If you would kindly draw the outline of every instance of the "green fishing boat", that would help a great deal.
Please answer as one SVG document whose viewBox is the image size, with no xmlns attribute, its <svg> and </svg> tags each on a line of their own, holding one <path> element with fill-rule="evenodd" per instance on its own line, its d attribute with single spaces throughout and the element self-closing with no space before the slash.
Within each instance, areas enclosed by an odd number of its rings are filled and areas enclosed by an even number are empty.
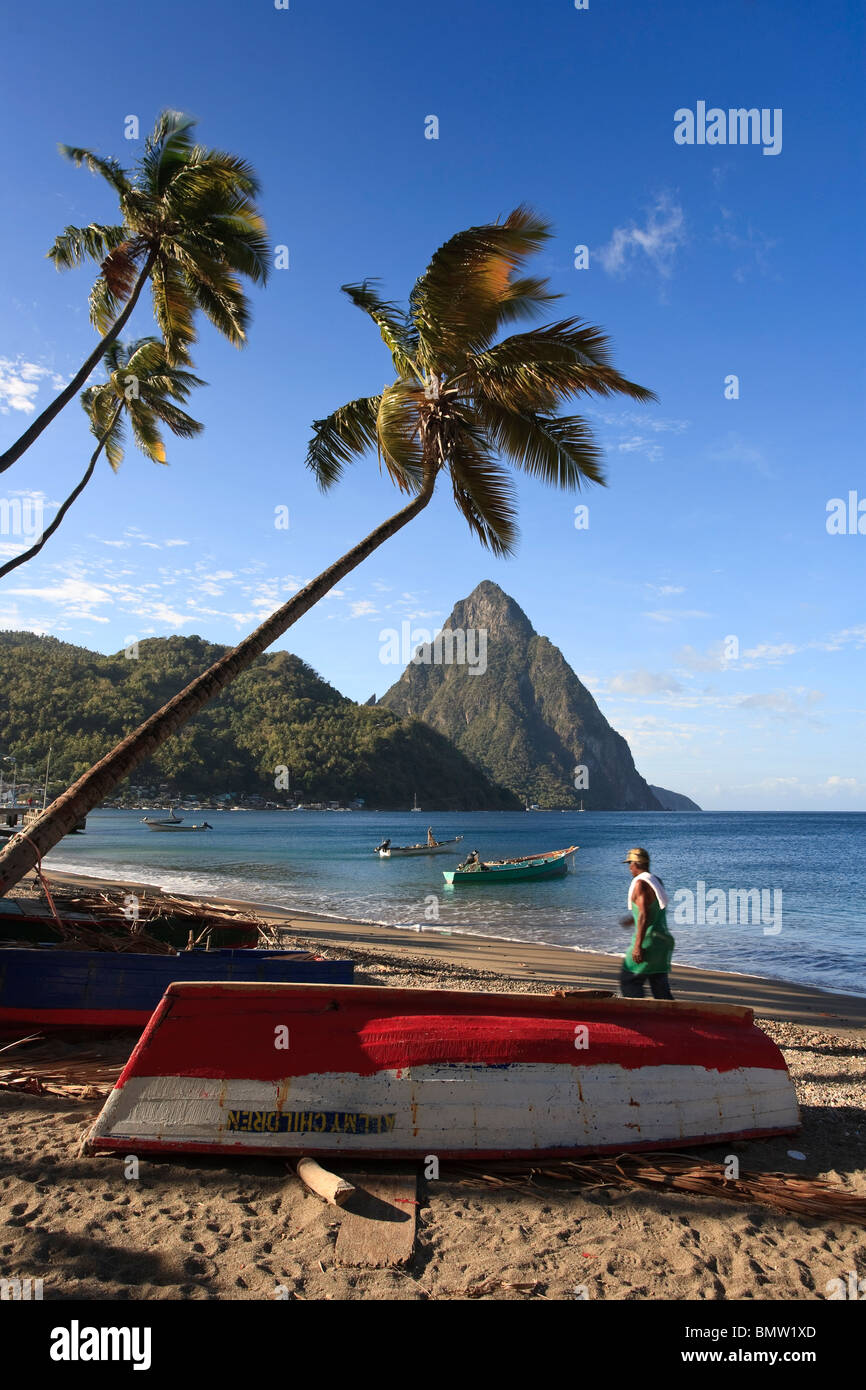
<svg viewBox="0 0 866 1390">
<path fill-rule="evenodd" d="M 448 885 L 464 884 L 481 885 L 499 884 L 509 882 L 547 880 L 565 876 L 568 871 L 568 862 L 579 847 L 573 846 L 564 849 L 528 857 L 494 862 L 483 862 L 472 856 L 452 871 L 442 871 Z"/>
</svg>

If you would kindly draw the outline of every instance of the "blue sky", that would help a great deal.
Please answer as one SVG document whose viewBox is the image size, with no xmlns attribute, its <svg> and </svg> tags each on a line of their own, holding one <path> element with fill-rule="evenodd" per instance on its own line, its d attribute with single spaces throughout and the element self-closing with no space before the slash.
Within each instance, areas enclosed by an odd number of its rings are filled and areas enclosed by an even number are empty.
<svg viewBox="0 0 866 1390">
<path fill-rule="evenodd" d="M 616 366 L 660 395 L 657 407 L 597 400 L 587 407 L 607 456 L 609 487 L 573 497 L 520 481 L 522 545 L 514 560 L 494 561 L 473 541 L 443 488 L 426 513 L 371 559 L 281 641 L 345 693 L 361 700 L 390 686 L 399 669 L 381 663 L 382 632 L 406 621 L 432 631 L 483 577 L 500 583 L 563 652 L 631 746 L 642 774 L 714 808 L 866 809 L 863 670 L 866 534 L 827 534 L 829 499 L 866 496 L 863 456 L 863 14 L 856 4 L 737 0 L 723 6 L 557 1 L 442 0 L 436 7 L 297 0 L 278 11 L 271 0 L 120 8 L 96 1 L 83 14 L 64 7 L 17 7 L 6 22 L 4 182 L 13 206 L 0 231 L 0 444 L 12 441 L 91 348 L 88 268 L 59 276 L 43 255 L 64 224 L 114 220 L 108 187 L 57 156 L 57 141 L 87 145 L 131 163 L 140 147 L 124 139 L 124 118 L 137 114 L 143 134 L 165 106 L 195 114 L 203 142 L 241 152 L 259 169 L 272 242 L 289 246 L 290 265 L 256 293 L 249 345 L 239 354 L 202 322 L 195 368 L 209 384 L 189 405 L 207 429 L 195 443 L 172 442 L 166 469 L 129 450 L 117 477 L 105 464 L 40 557 L 0 583 L 0 622 L 112 652 L 133 638 L 181 632 L 231 644 L 392 510 L 397 499 L 371 459 L 356 465 L 337 490 L 323 497 L 302 465 L 311 422 L 350 398 L 380 390 L 391 364 L 374 328 L 339 292 L 340 283 L 380 275 L 390 296 L 403 299 L 435 248 L 455 231 L 529 201 L 557 230 L 538 261 L 564 299 L 553 310 L 601 324 L 614 340 Z M 57 505 L 83 472 L 91 447 L 82 410 L 73 403 L 1 482 L 3 497 L 35 493 Z M 698 105 L 782 110 L 782 151 L 767 156 L 760 145 L 676 144 L 674 112 Z M 574 528 L 574 504 L 589 504 L 589 529 Z M 152 331 L 148 305 L 133 320 L 136 333 Z M 589 246 L 589 269 L 574 268 L 575 246 Z M 439 140 L 424 139 L 427 116 L 439 117 Z M 277 506 L 289 507 L 290 529 L 274 528 Z M 739 377 L 739 399 L 725 399 L 727 376 Z M 3 554 L 20 543 L 0 535 Z"/>
</svg>

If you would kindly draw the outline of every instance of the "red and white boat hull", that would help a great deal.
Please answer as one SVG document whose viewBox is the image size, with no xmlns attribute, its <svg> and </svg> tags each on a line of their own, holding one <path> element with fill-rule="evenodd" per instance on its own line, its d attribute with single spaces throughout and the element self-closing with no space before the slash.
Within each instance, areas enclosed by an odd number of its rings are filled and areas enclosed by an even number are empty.
<svg viewBox="0 0 866 1390">
<path fill-rule="evenodd" d="M 263 1153 L 405 1157 L 542 1157 L 687 1145 L 794 1131 L 799 1126 L 795 1093 L 780 1051 L 753 1023 L 750 1009 L 638 1001 L 332 986 L 172 984 L 87 1139 L 90 1151 Z"/>
</svg>

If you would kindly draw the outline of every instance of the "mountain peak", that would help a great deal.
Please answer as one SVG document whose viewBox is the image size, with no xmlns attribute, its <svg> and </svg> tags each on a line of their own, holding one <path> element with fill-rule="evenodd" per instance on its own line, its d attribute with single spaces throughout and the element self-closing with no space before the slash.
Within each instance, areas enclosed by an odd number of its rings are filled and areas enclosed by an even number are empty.
<svg viewBox="0 0 866 1390">
<path fill-rule="evenodd" d="M 636 769 L 626 741 L 613 730 L 558 648 L 536 632 L 520 605 L 491 580 L 484 580 L 465 598 L 456 602 L 444 629 L 464 633 L 464 641 L 426 645 L 379 702 L 403 716 L 420 719 L 448 737 L 464 753 L 515 794 L 542 806 L 613 810 L 662 810 L 661 804 Z"/>
<path fill-rule="evenodd" d="M 518 603 L 493 581 L 485 579 L 478 584 L 467 597 L 457 602 L 445 624 L 452 629 L 499 631 L 507 627 L 518 629 L 528 636 L 535 636 L 535 631 L 529 619 Z"/>
</svg>

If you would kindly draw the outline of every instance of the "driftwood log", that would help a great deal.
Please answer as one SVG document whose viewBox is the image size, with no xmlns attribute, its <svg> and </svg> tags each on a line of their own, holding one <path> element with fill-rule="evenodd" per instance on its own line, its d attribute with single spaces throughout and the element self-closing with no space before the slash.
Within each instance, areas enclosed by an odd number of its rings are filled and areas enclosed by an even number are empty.
<svg viewBox="0 0 866 1390">
<path fill-rule="evenodd" d="M 354 1186 L 337 1175 L 326 1170 L 310 1157 L 302 1157 L 297 1161 L 296 1168 L 297 1174 L 308 1189 L 332 1205 L 342 1206 L 351 1198 L 355 1191 Z"/>
</svg>

